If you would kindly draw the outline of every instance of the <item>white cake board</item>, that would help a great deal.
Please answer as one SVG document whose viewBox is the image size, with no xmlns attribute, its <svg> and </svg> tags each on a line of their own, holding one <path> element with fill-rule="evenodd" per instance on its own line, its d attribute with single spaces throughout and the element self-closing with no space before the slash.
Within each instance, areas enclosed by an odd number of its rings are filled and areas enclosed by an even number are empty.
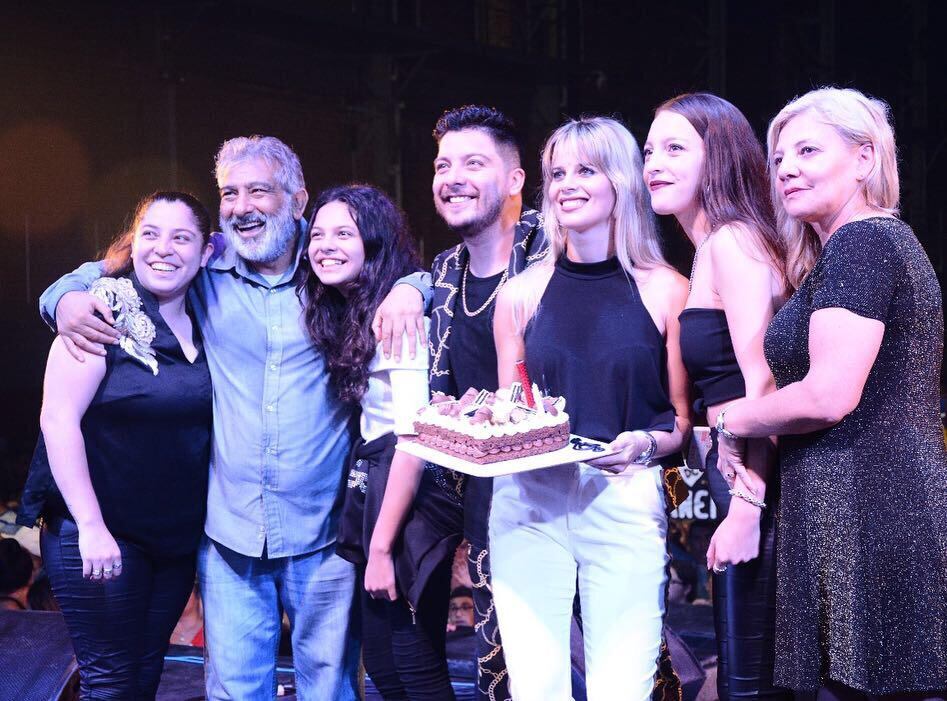
<svg viewBox="0 0 947 701">
<path fill-rule="evenodd" d="M 397 444 L 397 449 L 432 463 L 473 476 L 490 477 L 506 475 L 565 464 L 586 461 L 615 454 L 621 451 L 608 449 L 608 444 L 595 440 L 577 436 L 573 434 L 567 447 L 547 453 L 484 464 L 479 464 L 448 454 L 414 441 L 402 441 Z M 602 451 L 580 450 L 572 446 L 570 441 L 578 437 L 581 441 L 601 447 Z"/>
</svg>

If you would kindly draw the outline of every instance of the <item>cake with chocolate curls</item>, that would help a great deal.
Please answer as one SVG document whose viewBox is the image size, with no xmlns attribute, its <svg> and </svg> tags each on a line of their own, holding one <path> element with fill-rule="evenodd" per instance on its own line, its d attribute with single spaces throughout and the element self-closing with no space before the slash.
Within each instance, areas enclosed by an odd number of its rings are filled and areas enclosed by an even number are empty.
<svg viewBox="0 0 947 701">
<path fill-rule="evenodd" d="M 561 397 L 542 397 L 534 384 L 531 392 L 523 392 L 521 383 L 514 383 L 511 388 L 502 388 L 495 393 L 471 388 L 459 399 L 440 393 L 435 393 L 430 403 L 419 411 L 414 423 L 417 439 L 421 443 L 442 452 L 479 464 L 486 464 L 560 450 L 568 444 L 570 432 L 569 416 L 564 410 L 566 401 Z"/>
</svg>

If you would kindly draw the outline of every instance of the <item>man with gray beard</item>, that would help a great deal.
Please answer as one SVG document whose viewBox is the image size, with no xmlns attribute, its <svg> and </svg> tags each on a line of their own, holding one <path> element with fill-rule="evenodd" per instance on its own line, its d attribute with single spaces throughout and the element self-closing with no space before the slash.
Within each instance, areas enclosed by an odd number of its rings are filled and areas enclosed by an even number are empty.
<svg viewBox="0 0 947 701">
<path fill-rule="evenodd" d="M 205 537 L 198 555 L 198 576 L 205 609 L 206 679 L 208 699 L 271 699 L 276 691 L 275 661 L 283 609 L 290 618 L 298 698 L 315 701 L 357 699 L 358 646 L 348 627 L 355 579 L 354 566 L 335 555 L 338 491 L 350 445 L 350 409 L 342 405 L 330 388 L 323 356 L 311 343 L 300 320 L 302 307 L 293 282 L 305 248 L 304 209 L 308 199 L 298 156 L 277 138 L 253 136 L 225 141 L 216 157 L 216 173 L 220 194 L 220 223 L 228 247 L 194 282 L 190 301 L 201 330 L 214 385 L 214 429 Z M 87 264 L 49 288 L 40 301 L 47 320 L 55 309 L 58 329 L 76 353 L 98 352 L 94 343 L 112 342 L 116 334 L 110 325 L 91 315 L 96 311 L 111 322 L 110 311 L 85 292 L 65 292 L 84 289 L 101 274 L 98 264 Z"/>
</svg>

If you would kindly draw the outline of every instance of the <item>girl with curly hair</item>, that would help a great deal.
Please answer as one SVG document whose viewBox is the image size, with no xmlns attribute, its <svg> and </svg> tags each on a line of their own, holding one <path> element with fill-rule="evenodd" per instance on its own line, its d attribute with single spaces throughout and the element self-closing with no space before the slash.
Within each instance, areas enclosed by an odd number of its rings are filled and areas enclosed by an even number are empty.
<svg viewBox="0 0 947 701">
<path fill-rule="evenodd" d="M 348 185 L 324 191 L 314 202 L 308 251 L 310 266 L 303 271 L 298 290 L 304 304 L 305 324 L 317 348 L 324 354 L 331 382 L 343 401 L 361 406 L 360 435 L 352 454 L 338 535 L 338 553 L 358 566 L 361 583 L 360 607 L 364 666 L 384 699 L 454 699 L 444 653 L 452 556 L 462 533 L 460 490 L 448 472 L 394 449 L 401 435 L 413 433 L 413 414 L 428 401 L 427 353 L 402 353 L 401 359 L 386 359 L 378 350 L 371 326 L 375 311 L 398 279 L 418 270 L 418 259 L 403 215 L 382 190 L 366 185 Z"/>
</svg>

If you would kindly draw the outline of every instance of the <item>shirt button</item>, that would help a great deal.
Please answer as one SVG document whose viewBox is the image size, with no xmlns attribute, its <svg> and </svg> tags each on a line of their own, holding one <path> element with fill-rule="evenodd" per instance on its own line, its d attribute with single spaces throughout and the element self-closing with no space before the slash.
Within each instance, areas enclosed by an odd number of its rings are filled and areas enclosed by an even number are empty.
<svg viewBox="0 0 947 701">
<path fill-rule="evenodd" d="M 273 363 L 271 363 L 269 367 L 270 367 L 271 371 L 276 371 L 278 368 L 277 364 Z"/>
<path fill-rule="evenodd" d="M 266 411 L 270 412 L 274 412 L 275 410 L 275 406 L 272 404 L 268 404 L 270 405 L 266 405 Z"/>
<path fill-rule="evenodd" d="M 277 289 L 275 288 L 271 288 L 270 287 L 269 294 L 275 294 L 277 291 Z"/>
<path fill-rule="evenodd" d="M 274 331 L 278 331 L 280 327 L 278 324 L 275 324 L 271 326 L 271 330 Z"/>
<path fill-rule="evenodd" d="M 273 447 L 267 447 L 265 450 L 266 453 L 271 455 L 275 455 L 277 451 L 277 449 Z"/>
</svg>

